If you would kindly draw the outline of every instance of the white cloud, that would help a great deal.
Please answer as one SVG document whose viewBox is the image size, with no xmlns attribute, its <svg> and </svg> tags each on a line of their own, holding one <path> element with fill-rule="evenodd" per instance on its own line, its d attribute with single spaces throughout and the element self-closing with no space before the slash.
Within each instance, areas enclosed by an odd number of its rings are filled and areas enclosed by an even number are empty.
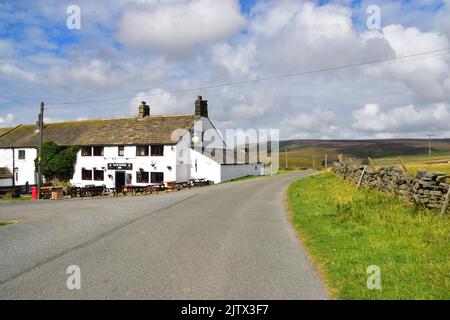
<svg viewBox="0 0 450 320">
<path fill-rule="evenodd" d="M 146 92 L 141 92 L 137 94 L 135 98 L 130 101 L 128 110 L 130 115 L 137 115 L 138 111 L 138 107 L 142 101 L 146 101 L 150 108 L 151 115 L 183 114 L 184 113 L 193 113 L 194 109 L 194 99 L 187 99 L 186 96 L 176 96 L 163 89 L 156 88 Z"/>
<path fill-rule="evenodd" d="M 285 118 L 281 123 L 282 132 L 280 133 L 284 136 L 287 135 L 292 137 L 301 138 L 317 138 L 330 139 L 347 136 L 348 133 L 341 129 L 342 119 L 335 113 L 331 110 L 321 108 L 317 108 L 308 113 L 303 112 L 289 118 Z"/>
<path fill-rule="evenodd" d="M 249 76 L 251 72 L 256 66 L 255 58 L 256 52 L 256 47 L 254 43 L 248 43 L 238 47 L 235 47 L 227 43 L 223 43 L 216 46 L 212 49 L 212 53 L 211 64 L 214 66 L 218 66 L 224 68 L 226 71 L 228 76 L 232 78 L 243 76 Z"/>
<path fill-rule="evenodd" d="M 88 63 L 81 63 L 80 65 L 71 67 L 65 66 L 59 66 L 50 68 L 49 74 L 49 80 L 60 87 L 73 89 L 75 87 L 79 89 L 80 87 L 99 88 L 112 87 L 116 85 L 120 82 L 120 75 L 111 65 L 100 60 L 93 60 Z"/>
<path fill-rule="evenodd" d="M 237 33 L 245 25 L 245 20 L 241 14 L 237 0 L 182 0 L 184 1 L 157 2 L 147 6 L 125 12 L 119 23 L 119 39 L 128 46 L 141 49 L 158 51 L 167 54 L 177 56 L 189 53 L 197 45 L 211 44 L 227 38 Z"/>
<path fill-rule="evenodd" d="M 10 127 L 15 125 L 15 119 L 14 114 L 10 113 L 8 113 L 4 116 L 0 117 L 0 127 Z"/>
<path fill-rule="evenodd" d="M 432 0 L 422 0 L 406 5 L 399 2 L 388 3 L 380 0 L 367 0 L 361 5 L 351 6 L 348 0 L 329 1 L 327 5 L 317 5 L 318 1 L 274 0 L 259 1 L 253 11 L 244 17 L 236 0 L 143 0 L 131 1 L 111 0 L 108 5 L 80 0 L 83 18 L 81 30 L 59 43 L 63 31 L 57 27 L 65 8 L 59 1 L 48 0 L 44 5 L 25 6 L 0 12 L 0 26 L 8 27 L 8 14 L 12 27 L 24 21 L 30 27 L 24 39 L 0 39 L 1 107 L 16 114 L 18 123 L 35 122 L 35 113 L 26 113 L 27 108 L 34 110 L 42 98 L 57 102 L 64 101 L 127 98 L 111 102 L 48 108 L 49 116 L 59 119 L 73 119 L 81 115 L 90 118 L 123 116 L 126 112 L 136 116 L 139 100 L 147 100 L 154 114 L 193 113 L 195 95 L 203 95 L 210 103 L 210 116 L 218 127 L 281 127 L 283 138 L 358 138 L 408 136 L 422 136 L 423 130 L 436 126 L 439 131 L 446 132 L 448 104 L 450 100 L 450 60 L 445 56 L 316 74 L 310 76 L 238 86 L 202 90 L 191 94 L 169 94 L 170 91 L 213 86 L 219 83 L 241 81 L 394 57 L 449 47 L 450 40 L 448 4 L 435 16 L 420 7 L 432 5 Z M 383 30 L 375 32 L 365 32 L 365 8 L 371 3 L 381 5 Z M 17 112 L 15 103 L 19 99 L 24 112 Z"/>
<path fill-rule="evenodd" d="M 364 107 L 353 112 L 354 121 L 353 128 L 360 131 L 374 133 L 378 135 L 389 136 L 416 133 L 426 133 L 430 132 L 440 134 L 450 134 L 450 106 L 447 104 L 435 104 L 420 109 L 413 105 L 392 108 L 383 111 L 378 104 L 366 104 Z"/>
<path fill-rule="evenodd" d="M 30 72 L 21 69 L 15 66 L 8 63 L 4 64 L 0 64 L 0 75 L 4 76 L 7 81 L 16 80 L 22 80 L 30 82 L 32 82 L 36 79 L 36 75 Z"/>
<path fill-rule="evenodd" d="M 390 63 L 371 67 L 371 71 L 377 73 L 380 78 L 396 80 L 404 84 L 421 100 L 431 102 L 440 102 L 445 100 L 450 97 L 450 86 L 447 85 L 450 78 L 450 70 L 447 56 L 442 56 L 417 59 L 412 59 L 409 61 Z M 383 28 L 382 33 L 377 35 L 372 33 L 375 37 L 381 37 L 386 40 L 395 53 L 395 57 L 402 57 L 413 54 L 448 48 L 450 42 L 443 36 L 434 32 L 422 32 L 415 28 L 405 28 L 399 25 L 391 25 Z"/>
<path fill-rule="evenodd" d="M 338 6 L 317 6 L 309 2 L 301 2 L 289 0 L 271 2 L 266 6 L 261 6 L 250 25 L 250 35 L 257 45 L 258 58 L 267 69 L 273 72 L 290 72 L 306 67 L 313 68 L 352 63 L 362 49 L 362 44 L 352 26 L 351 11 L 346 8 Z"/>
</svg>

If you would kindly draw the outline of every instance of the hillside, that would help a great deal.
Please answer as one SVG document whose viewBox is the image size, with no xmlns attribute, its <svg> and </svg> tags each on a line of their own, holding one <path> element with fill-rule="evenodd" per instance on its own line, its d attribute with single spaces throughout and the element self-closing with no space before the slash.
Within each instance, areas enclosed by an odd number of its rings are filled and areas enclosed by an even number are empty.
<svg viewBox="0 0 450 320">
<path fill-rule="evenodd" d="M 366 161 L 369 156 L 378 164 L 388 165 L 397 163 L 400 156 L 406 162 L 428 162 L 428 145 L 429 141 L 426 139 L 388 139 L 386 140 L 289 140 L 280 142 L 280 167 L 285 167 L 285 157 L 284 150 L 287 149 L 288 153 L 288 165 L 290 168 L 295 167 L 311 167 L 314 159 L 317 167 L 323 165 L 326 154 L 330 162 L 336 160 L 339 154 L 358 162 Z M 432 162 L 448 162 L 450 159 L 450 139 L 432 140 Z"/>
</svg>

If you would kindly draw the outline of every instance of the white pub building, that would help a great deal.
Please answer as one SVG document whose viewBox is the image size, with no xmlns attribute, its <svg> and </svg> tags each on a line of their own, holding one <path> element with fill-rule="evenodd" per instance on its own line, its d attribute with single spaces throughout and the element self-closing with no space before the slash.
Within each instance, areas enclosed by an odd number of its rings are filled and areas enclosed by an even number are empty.
<svg viewBox="0 0 450 320">
<path fill-rule="evenodd" d="M 228 149 L 225 143 L 208 117 L 208 103 L 199 96 L 195 102 L 195 113 L 186 115 L 150 115 L 150 107 L 144 102 L 140 103 L 138 117 L 100 120 L 88 120 L 45 124 L 43 132 L 44 141 L 52 141 L 63 147 L 75 146 L 79 148 L 74 174 L 70 182 L 74 186 L 94 185 L 119 188 L 126 185 L 141 186 L 171 182 L 185 182 L 191 179 L 205 179 L 215 183 L 219 183 L 246 176 L 264 174 L 264 165 L 256 160 L 251 161 L 248 154 Z M 39 135 L 39 131 L 35 125 L 19 125 L 13 128 L 0 128 L 0 187 L 31 185 L 35 185 L 37 180 L 35 165 Z"/>
</svg>

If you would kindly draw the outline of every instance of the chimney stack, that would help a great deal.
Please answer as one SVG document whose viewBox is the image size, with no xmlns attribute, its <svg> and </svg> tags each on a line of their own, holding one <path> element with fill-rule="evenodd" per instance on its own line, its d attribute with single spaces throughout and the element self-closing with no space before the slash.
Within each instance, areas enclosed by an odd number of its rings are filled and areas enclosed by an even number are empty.
<svg viewBox="0 0 450 320">
<path fill-rule="evenodd" d="M 139 113 L 138 118 L 140 119 L 144 119 L 146 117 L 150 116 L 150 108 L 146 103 L 145 101 L 142 101 L 139 107 Z"/>
<path fill-rule="evenodd" d="M 198 96 L 196 101 L 195 102 L 195 115 L 203 117 L 208 118 L 208 101 L 202 99 L 202 96 Z"/>
</svg>

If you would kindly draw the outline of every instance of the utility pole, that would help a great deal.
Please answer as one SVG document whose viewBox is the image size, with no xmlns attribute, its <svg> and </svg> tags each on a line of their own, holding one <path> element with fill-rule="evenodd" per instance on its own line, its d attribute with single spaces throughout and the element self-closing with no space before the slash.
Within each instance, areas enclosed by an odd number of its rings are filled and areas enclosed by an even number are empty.
<svg viewBox="0 0 450 320">
<path fill-rule="evenodd" d="M 315 170 L 315 153 L 313 153 L 313 170 Z"/>
<path fill-rule="evenodd" d="M 15 151 L 14 147 L 11 147 L 12 151 L 12 171 L 13 179 L 12 181 L 13 189 L 15 189 L 15 180 L 16 174 L 15 157 Z"/>
<path fill-rule="evenodd" d="M 41 102 L 40 107 L 40 112 L 38 122 L 39 120 L 39 137 L 38 158 L 38 191 L 38 199 L 41 199 L 41 194 L 42 180 L 42 151 L 44 123 L 44 102 Z"/>
<path fill-rule="evenodd" d="M 427 135 L 429 138 L 429 162 L 431 161 L 431 157 L 432 153 L 431 144 L 432 137 L 435 135 L 432 134 L 427 134 Z"/>
<path fill-rule="evenodd" d="M 325 170 L 327 170 L 328 166 L 328 157 L 326 153 L 325 155 Z"/>
<path fill-rule="evenodd" d="M 288 170 L 288 150 L 286 146 L 285 151 L 285 170 Z"/>
</svg>

